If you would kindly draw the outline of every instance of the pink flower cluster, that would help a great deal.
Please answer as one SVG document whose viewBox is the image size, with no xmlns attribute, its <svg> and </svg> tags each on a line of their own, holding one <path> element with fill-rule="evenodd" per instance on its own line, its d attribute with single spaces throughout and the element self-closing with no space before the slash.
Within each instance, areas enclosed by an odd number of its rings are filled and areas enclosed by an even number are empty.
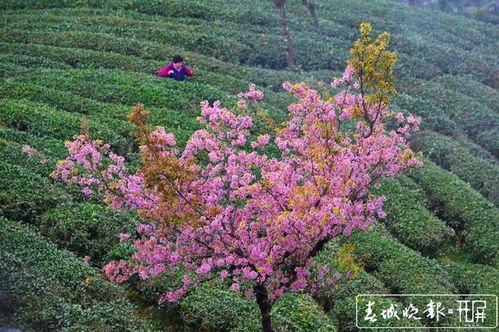
<svg viewBox="0 0 499 332">
<path fill-rule="evenodd" d="M 144 187 L 144 181 L 143 174 L 138 173 L 134 175 L 129 175 L 127 169 L 124 164 L 125 159 L 111 152 L 109 144 L 103 144 L 99 141 L 93 141 L 86 135 L 80 135 L 75 137 L 74 141 L 65 143 L 69 153 L 69 157 L 58 162 L 55 171 L 51 174 L 54 179 L 58 178 L 67 183 L 76 184 L 84 187 L 82 191 L 84 195 L 90 195 L 95 191 L 105 198 L 106 202 L 115 210 L 119 210 L 126 208 L 137 210 L 142 209 L 151 209 L 154 204 L 157 200 L 158 196 L 152 192 L 147 192 Z M 170 141 L 166 140 L 162 143 L 166 144 Z"/>
<path fill-rule="evenodd" d="M 256 90 L 256 85 L 252 83 L 253 84 L 249 84 L 249 90 L 246 92 L 240 92 L 237 96 L 240 98 L 251 99 L 258 100 L 262 100 L 264 97 L 264 95 L 262 91 L 258 90 Z"/>
<path fill-rule="evenodd" d="M 371 187 L 378 184 L 380 179 L 393 176 L 412 166 L 420 164 L 407 148 L 406 138 L 418 127 L 419 120 L 413 117 L 401 118 L 382 105 L 365 110 L 364 116 L 355 115 L 351 110 L 362 106 L 362 97 L 345 90 L 334 98 L 325 100 L 319 93 L 306 85 L 285 83 L 283 87 L 296 97 L 297 102 L 288 107 L 290 119 L 276 134 L 275 142 L 281 152 L 281 158 L 271 158 L 265 154 L 265 147 L 271 138 L 264 134 L 250 144 L 255 150 L 243 149 L 253 123 L 250 117 L 236 115 L 215 102 L 211 107 L 207 101 L 201 105 L 201 122 L 206 128 L 194 132 L 181 155 L 175 148 L 175 138 L 160 127 L 150 134 L 161 153 L 178 158 L 180 164 L 189 166 L 196 176 L 185 182 L 180 176 L 174 183 L 179 198 L 170 215 L 190 211 L 198 217 L 178 223 L 167 223 L 155 203 L 162 194 L 144 183 L 144 174 L 128 175 L 123 159 L 111 153 L 108 147 L 81 135 L 67 145 L 71 156 L 58 165 L 54 175 L 67 182 L 95 188 L 115 210 L 124 207 L 147 212 L 152 221 L 137 226 L 141 237 L 134 240 L 136 252 L 128 262 L 111 262 L 103 270 L 111 281 L 122 282 L 135 275 L 145 280 L 180 267 L 186 272 L 179 289 L 164 294 L 159 301 L 177 301 L 186 291 L 214 274 L 230 281 L 232 290 L 251 298 L 259 286 L 264 286 L 273 301 L 290 290 L 307 290 L 311 292 L 335 282 L 339 277 L 327 268 L 316 263 L 315 256 L 327 242 L 338 236 L 348 236 L 356 229 L 365 230 L 377 219 L 386 216 L 382 210 L 385 198 L 368 195 Z M 389 131 L 385 130 L 385 120 L 397 116 L 402 127 Z M 260 99 L 264 96 L 250 85 L 250 90 L 239 97 Z M 356 121 L 353 132 L 346 132 L 345 121 Z M 341 82 L 351 81 L 352 69 L 347 68 Z M 207 155 L 209 159 L 193 164 L 188 162 Z M 122 241 L 129 240 L 129 234 L 119 234 Z M 76 171 L 76 166 L 83 168 L 84 172 Z"/>
<path fill-rule="evenodd" d="M 342 77 L 340 78 L 335 79 L 331 84 L 332 88 L 336 88 L 341 85 L 347 83 L 351 81 L 353 76 L 354 70 L 352 66 L 347 66 Z M 358 89 L 358 84 L 356 81 L 354 89 Z"/>
<path fill-rule="evenodd" d="M 251 143 L 251 147 L 254 148 L 259 148 L 263 149 L 265 145 L 269 144 L 270 136 L 266 134 L 264 135 L 260 135 L 257 139 L 257 141 Z"/>
<path fill-rule="evenodd" d="M 36 154 L 37 150 L 34 148 L 28 145 L 23 145 L 22 148 L 22 152 L 26 154 L 30 157 L 32 157 Z"/>
</svg>

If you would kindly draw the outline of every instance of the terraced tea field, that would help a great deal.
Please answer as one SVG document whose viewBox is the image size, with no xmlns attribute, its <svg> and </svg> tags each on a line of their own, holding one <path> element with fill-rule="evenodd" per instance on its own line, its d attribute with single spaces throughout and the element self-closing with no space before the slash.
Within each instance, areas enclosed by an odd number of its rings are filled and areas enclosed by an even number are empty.
<svg viewBox="0 0 499 332">
<path fill-rule="evenodd" d="M 356 278 L 340 280 L 336 287 L 314 296 L 291 293 L 278 301 L 271 315 L 277 331 L 355 331 L 355 295 L 363 293 L 497 294 L 499 289 L 499 163 L 499 71 L 497 54 L 499 39 L 497 26 L 435 11 L 413 8 L 381 0 L 363 1 L 315 0 L 322 33 L 318 33 L 300 1 L 288 1 L 287 9 L 299 70 L 287 71 L 278 13 L 271 1 L 133 0 L 2 0 L 0 8 L 0 326 L 20 326 L 25 331 L 66 330 L 124 331 L 131 330 L 253 331 L 261 329 L 257 304 L 233 293 L 217 279 L 195 289 L 180 303 L 156 308 L 153 296 L 171 287 L 167 280 L 153 287 L 142 284 L 120 285 L 108 283 L 99 270 L 106 261 L 126 256 L 132 249 L 119 243 L 117 234 L 131 231 L 137 215 L 112 213 L 96 200 L 87 198 L 76 188 L 65 186 L 50 179 L 54 164 L 36 162 L 21 151 L 23 145 L 30 145 L 50 160 L 63 159 L 67 153 L 63 143 L 79 132 L 80 122 L 86 118 L 92 135 L 111 143 L 114 150 L 126 156 L 132 168 L 138 161 L 137 145 L 130 133 L 132 126 L 126 119 L 134 105 L 142 103 L 151 114 L 151 124 L 165 126 L 183 145 L 197 128 L 200 102 L 220 100 L 223 105 L 235 105 L 237 92 L 244 91 L 252 81 L 267 95 L 262 105 L 275 121 L 285 121 L 291 96 L 281 88 L 282 81 L 305 81 L 315 86 L 322 81 L 328 82 L 344 68 L 361 22 L 370 21 L 377 32 L 388 31 L 392 34 L 391 49 L 398 53 L 396 72 L 398 93 L 393 100 L 393 107 L 422 117 L 422 131 L 410 141 L 413 148 L 424 153 L 424 166 L 384 183 L 378 191 L 389 198 L 384 207 L 388 217 L 380 222 L 372 233 L 357 233 L 339 243 L 332 243 L 319 257 L 332 269 L 340 269 L 332 258 L 342 244 L 351 242 L 355 259 L 365 267 Z M 157 71 L 179 52 L 196 76 L 182 83 L 156 77 Z M 409 322 L 403 319 L 392 323 L 401 326 Z M 82 261 L 85 255 L 91 258 L 90 265 Z"/>
</svg>

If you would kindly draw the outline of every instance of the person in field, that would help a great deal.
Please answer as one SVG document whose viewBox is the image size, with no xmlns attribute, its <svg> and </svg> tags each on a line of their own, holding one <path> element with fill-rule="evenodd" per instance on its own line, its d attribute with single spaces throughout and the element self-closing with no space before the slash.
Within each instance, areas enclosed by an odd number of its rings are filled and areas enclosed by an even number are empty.
<svg viewBox="0 0 499 332">
<path fill-rule="evenodd" d="M 178 55 L 173 58 L 171 63 L 158 72 L 159 77 L 171 78 L 177 81 L 184 81 L 186 76 L 193 76 L 193 71 L 187 68 L 183 62 L 183 58 Z"/>
</svg>

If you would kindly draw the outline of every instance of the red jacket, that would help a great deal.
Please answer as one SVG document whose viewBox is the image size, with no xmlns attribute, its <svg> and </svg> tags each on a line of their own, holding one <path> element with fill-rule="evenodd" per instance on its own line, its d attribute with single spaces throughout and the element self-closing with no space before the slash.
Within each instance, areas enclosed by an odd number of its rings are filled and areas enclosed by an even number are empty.
<svg viewBox="0 0 499 332">
<path fill-rule="evenodd" d="M 168 65 L 158 72 L 158 76 L 161 77 L 165 77 L 172 78 L 179 81 L 183 81 L 185 78 L 185 76 L 191 76 L 193 75 L 193 71 L 189 69 L 188 69 L 183 63 L 181 68 L 180 69 L 176 69 L 173 62 Z M 171 69 L 173 72 L 172 74 L 168 74 Z"/>
</svg>

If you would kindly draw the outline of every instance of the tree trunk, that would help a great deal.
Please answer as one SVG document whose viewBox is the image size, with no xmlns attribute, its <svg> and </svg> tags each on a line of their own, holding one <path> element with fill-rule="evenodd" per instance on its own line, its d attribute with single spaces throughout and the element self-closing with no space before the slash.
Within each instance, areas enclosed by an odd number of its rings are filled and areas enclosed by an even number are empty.
<svg viewBox="0 0 499 332">
<path fill-rule="evenodd" d="M 446 0 L 440 0 L 439 4 L 440 6 L 440 10 L 443 11 L 447 11 L 448 3 L 448 1 Z"/>
<path fill-rule="evenodd" d="M 315 9 L 315 5 L 313 1 L 314 0 L 302 0 L 303 3 L 308 10 L 313 20 L 314 25 L 318 32 L 318 33 L 322 34 L 322 30 L 318 21 L 318 20 Z"/>
<path fill-rule="evenodd" d="M 280 23 L 283 30 L 283 36 L 285 40 L 286 44 L 286 54 L 287 64 L 289 68 L 294 69 L 297 65 L 295 59 L 294 52 L 294 48 L 292 43 L 287 20 L 286 13 L 284 6 L 286 0 L 274 0 L 274 2 L 279 11 L 280 19 Z"/>
<path fill-rule="evenodd" d="M 263 332 L 272 332 L 271 319 L 271 314 L 272 304 L 269 299 L 265 286 L 261 285 L 254 285 L 254 292 L 256 297 L 257 303 L 261 311 L 262 329 Z"/>
</svg>

